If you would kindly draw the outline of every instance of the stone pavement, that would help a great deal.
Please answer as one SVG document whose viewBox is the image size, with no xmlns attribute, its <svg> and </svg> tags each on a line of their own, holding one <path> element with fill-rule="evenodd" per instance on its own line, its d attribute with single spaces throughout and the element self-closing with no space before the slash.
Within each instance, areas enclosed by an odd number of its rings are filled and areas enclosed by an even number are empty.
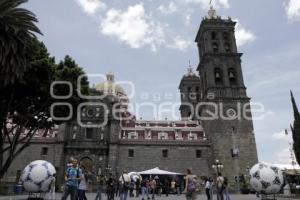
<svg viewBox="0 0 300 200">
<path fill-rule="evenodd" d="M 231 195 L 231 200 L 260 200 L 260 198 L 258 198 L 254 195 Z M 178 196 L 176 195 L 169 195 L 169 197 L 165 197 L 165 195 L 156 198 L 156 200 L 185 200 L 185 196 L 183 195 Z M 20 195 L 18 196 L 0 196 L 0 200 L 23 200 L 27 199 L 28 196 L 24 195 Z M 87 196 L 88 200 L 94 200 L 96 194 L 94 193 L 88 193 Z M 205 200 L 207 199 L 205 195 L 198 195 L 198 196 L 197 200 Z M 60 200 L 61 196 L 61 193 L 57 193 L 59 194 L 56 194 L 56 200 Z M 277 198 L 277 200 L 291 200 L 291 198 Z M 128 200 L 141 200 L 141 198 L 128 198 Z M 106 200 L 107 198 L 107 197 L 103 195 L 102 198 L 102 200 Z M 213 200 L 217 200 L 215 194 Z M 119 200 L 119 198 L 115 198 L 115 200 Z"/>
</svg>

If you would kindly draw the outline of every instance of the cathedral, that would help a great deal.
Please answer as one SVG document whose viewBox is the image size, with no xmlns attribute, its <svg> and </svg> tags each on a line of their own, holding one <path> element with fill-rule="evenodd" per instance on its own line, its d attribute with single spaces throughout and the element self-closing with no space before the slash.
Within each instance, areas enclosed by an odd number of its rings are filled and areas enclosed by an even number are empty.
<svg viewBox="0 0 300 200">
<path fill-rule="evenodd" d="M 230 19 L 223 19 L 216 14 L 212 7 L 207 15 L 202 21 L 195 39 L 198 49 L 200 62 L 195 73 L 190 67 L 179 82 L 179 90 L 181 95 L 180 120 L 148 120 L 136 119 L 134 113 L 130 113 L 127 109 L 128 99 L 125 91 L 121 86 L 117 85 L 113 74 L 109 73 L 105 82 L 97 84 L 95 88 L 90 89 L 92 95 L 96 98 L 92 98 L 81 107 L 80 120 L 75 120 L 61 125 L 50 131 L 46 137 L 38 134 L 32 139 L 31 145 L 22 152 L 15 160 L 4 178 L 4 182 L 15 183 L 18 179 L 23 168 L 31 161 L 40 159 L 49 161 L 56 167 L 59 185 L 63 183 L 63 175 L 68 162 L 72 158 L 77 158 L 88 170 L 92 174 L 98 175 L 111 173 L 117 176 L 124 169 L 137 172 L 156 167 L 165 170 L 184 173 L 188 167 L 198 176 L 214 176 L 218 170 L 232 182 L 235 176 L 247 173 L 247 169 L 258 162 L 255 138 L 250 105 L 250 99 L 247 94 L 243 78 L 241 62 L 242 53 L 238 52 L 235 36 L 235 22 Z M 221 165 L 216 169 L 216 159 Z M 98 99 L 97 96 L 105 96 Z"/>
</svg>

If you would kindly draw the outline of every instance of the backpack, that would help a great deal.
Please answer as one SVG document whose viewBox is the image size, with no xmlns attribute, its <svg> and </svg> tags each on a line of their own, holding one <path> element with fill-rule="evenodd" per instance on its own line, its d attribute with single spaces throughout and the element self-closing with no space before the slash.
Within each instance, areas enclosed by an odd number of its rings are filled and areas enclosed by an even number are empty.
<svg viewBox="0 0 300 200">
<path fill-rule="evenodd" d="M 189 177 L 188 179 L 187 188 L 187 192 L 190 193 L 194 192 L 196 189 L 196 182 L 194 178 L 193 177 Z"/>
</svg>

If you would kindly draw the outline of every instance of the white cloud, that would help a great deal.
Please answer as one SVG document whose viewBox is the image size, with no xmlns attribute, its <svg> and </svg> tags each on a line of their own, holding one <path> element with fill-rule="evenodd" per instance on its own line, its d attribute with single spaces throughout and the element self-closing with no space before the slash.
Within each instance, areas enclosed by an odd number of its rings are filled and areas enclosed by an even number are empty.
<svg viewBox="0 0 300 200">
<path fill-rule="evenodd" d="M 290 141 L 290 142 L 292 141 L 291 134 L 292 134 L 291 131 L 288 131 L 288 135 L 286 135 L 285 131 L 280 131 L 282 132 L 277 132 L 272 135 L 272 138 L 276 140 L 286 141 Z"/>
<path fill-rule="evenodd" d="M 100 9 L 106 9 L 106 4 L 105 4 L 99 0 L 76 0 L 76 1 L 80 6 L 83 10 L 85 12 L 89 15 L 93 15 Z"/>
<path fill-rule="evenodd" d="M 179 36 L 176 36 L 174 39 L 173 43 L 168 47 L 172 48 L 177 49 L 181 51 L 184 51 L 191 46 L 191 42 L 186 40 L 185 40 Z"/>
<path fill-rule="evenodd" d="M 127 10 L 123 11 L 115 9 L 111 9 L 107 12 L 106 16 L 102 21 L 100 28 L 102 34 L 113 37 L 117 38 L 119 41 L 124 42 L 133 48 L 138 48 L 142 47 L 146 45 L 150 45 L 152 50 L 156 51 L 157 47 L 165 43 L 165 34 L 163 28 L 161 24 L 154 21 L 150 16 L 146 14 L 143 4 L 138 4 L 133 6 L 128 6 Z"/>
<path fill-rule="evenodd" d="M 190 25 L 191 23 L 191 14 L 187 14 L 186 16 L 185 14 L 185 20 L 184 21 L 185 25 Z"/>
<path fill-rule="evenodd" d="M 239 20 L 234 20 L 237 21 L 236 30 L 235 37 L 236 35 L 237 46 L 239 46 L 239 47 L 254 41 L 256 38 L 255 34 L 251 31 L 246 29 L 242 26 L 240 24 L 238 21 Z"/>
<path fill-rule="evenodd" d="M 170 14 L 174 13 L 178 11 L 178 9 L 176 5 L 172 0 L 170 3 L 166 5 L 164 4 L 161 5 L 157 8 L 161 13 L 166 14 Z"/>
<path fill-rule="evenodd" d="M 189 47 L 191 43 L 185 40 L 180 36 L 176 36 L 169 30 L 167 24 L 163 24 L 155 20 L 151 15 L 147 14 L 142 3 L 133 6 L 129 6 L 125 11 L 115 9 L 111 9 L 107 11 L 106 16 L 102 20 L 100 27 L 100 32 L 104 35 L 116 38 L 120 41 L 128 45 L 132 48 L 139 48 L 149 46 L 152 51 L 157 51 L 158 48 L 163 46 L 169 48 L 176 49 L 181 51 L 185 51 Z"/>
<path fill-rule="evenodd" d="M 300 1 L 298 0 L 288 0 L 288 2 L 284 2 L 284 4 L 286 12 L 287 15 L 290 20 L 296 20 L 296 19 L 300 20 Z"/>
</svg>

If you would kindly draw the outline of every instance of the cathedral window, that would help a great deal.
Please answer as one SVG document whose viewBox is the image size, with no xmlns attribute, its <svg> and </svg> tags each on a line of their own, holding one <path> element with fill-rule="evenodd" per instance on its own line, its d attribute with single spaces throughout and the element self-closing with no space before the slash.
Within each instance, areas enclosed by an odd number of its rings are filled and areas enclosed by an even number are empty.
<svg viewBox="0 0 300 200">
<path fill-rule="evenodd" d="M 229 40 L 229 33 L 228 32 L 224 32 L 223 35 L 223 39 L 225 40 Z"/>
<path fill-rule="evenodd" d="M 196 158 L 201 158 L 202 156 L 202 151 L 198 149 L 196 151 Z"/>
<path fill-rule="evenodd" d="M 158 138 L 161 140 L 167 140 L 168 138 L 168 133 L 164 132 L 160 132 L 159 134 L 158 132 Z"/>
<path fill-rule="evenodd" d="M 211 38 L 212 40 L 216 40 L 217 38 L 217 33 L 215 32 L 211 32 Z"/>
<path fill-rule="evenodd" d="M 222 73 L 220 68 L 216 68 L 214 73 L 215 75 L 215 81 L 216 85 L 218 85 L 222 84 L 223 80 L 222 79 Z"/>
<path fill-rule="evenodd" d="M 219 52 L 219 47 L 217 42 L 213 42 L 212 45 L 213 52 L 215 53 Z"/>
<path fill-rule="evenodd" d="M 48 147 L 42 147 L 41 154 L 43 156 L 48 155 Z"/>
<path fill-rule="evenodd" d="M 128 139 L 138 139 L 137 134 L 136 132 L 130 132 L 128 135 Z"/>
<path fill-rule="evenodd" d="M 227 41 L 224 45 L 225 52 L 228 52 L 226 53 L 231 52 L 231 48 L 229 43 Z"/>
<path fill-rule="evenodd" d="M 228 70 L 228 75 L 230 84 L 233 85 L 237 84 L 236 72 L 235 69 L 231 68 Z"/>
<path fill-rule="evenodd" d="M 132 158 L 133 156 L 134 158 L 134 149 L 128 149 L 128 157 Z"/>
<path fill-rule="evenodd" d="M 87 128 L 86 131 L 86 139 L 93 139 L 93 129 L 91 128 Z"/>
<path fill-rule="evenodd" d="M 167 149 L 163 149 L 162 152 L 162 156 L 163 158 L 167 158 L 168 156 L 168 150 Z"/>
</svg>

